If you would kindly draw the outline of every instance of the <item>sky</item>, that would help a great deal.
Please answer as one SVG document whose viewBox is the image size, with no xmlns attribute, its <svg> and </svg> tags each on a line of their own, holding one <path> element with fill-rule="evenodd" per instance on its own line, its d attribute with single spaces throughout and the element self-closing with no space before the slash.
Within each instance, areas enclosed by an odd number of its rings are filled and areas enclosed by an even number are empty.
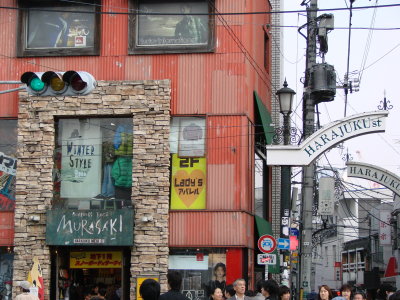
<svg viewBox="0 0 400 300">
<path fill-rule="evenodd" d="M 347 116 L 365 112 L 376 111 L 383 100 L 386 92 L 386 98 L 394 108 L 389 111 L 386 126 L 386 132 L 370 134 L 348 140 L 344 144 L 344 149 L 335 148 L 327 153 L 328 162 L 325 158 L 320 160 L 320 165 L 331 165 L 337 168 L 345 168 L 345 161 L 341 158 L 348 152 L 354 161 L 367 163 L 384 168 L 400 176 L 400 40 L 400 6 L 387 8 L 372 8 L 353 11 L 351 38 L 349 68 L 350 78 L 359 78 L 359 70 L 363 70 L 361 77 L 359 92 L 349 93 L 348 97 Z M 289 87 L 297 92 L 293 106 L 294 112 L 291 118 L 298 128 L 302 129 L 302 107 L 301 98 L 303 90 L 303 85 L 300 80 L 304 77 L 306 40 L 297 32 L 297 28 L 288 28 L 283 29 L 284 44 L 281 50 L 282 59 L 284 66 L 283 77 L 286 77 Z M 319 12 L 318 15 L 325 13 L 333 13 L 335 20 L 335 29 L 328 34 L 329 50 L 325 57 L 326 63 L 333 65 L 336 71 L 337 86 L 342 85 L 347 67 L 349 11 L 329 11 Z M 322 126 L 334 121 L 344 118 L 345 100 L 343 89 L 337 89 L 335 100 L 331 102 L 327 102 L 319 104 L 320 122 Z M 306 23 L 306 13 L 284 13 L 283 18 L 283 26 L 300 26 Z M 318 0 L 318 9 L 329 9 L 350 7 L 349 0 Z M 395 4 L 400 4 L 400 0 L 355 0 L 353 7 Z M 305 6 L 301 6 L 301 0 L 285 0 L 282 11 L 305 10 Z M 359 27 L 370 28 L 372 23 L 374 28 L 399 28 L 395 30 L 377 30 L 355 29 Z M 305 28 L 302 32 L 306 34 Z"/>
</svg>

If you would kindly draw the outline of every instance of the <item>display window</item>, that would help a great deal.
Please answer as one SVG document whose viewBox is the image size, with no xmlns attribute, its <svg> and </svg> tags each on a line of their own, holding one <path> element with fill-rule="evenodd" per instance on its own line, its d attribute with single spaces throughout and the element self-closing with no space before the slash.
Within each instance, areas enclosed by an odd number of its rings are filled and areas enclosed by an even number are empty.
<svg viewBox="0 0 400 300">
<path fill-rule="evenodd" d="M 0 298 L 4 300 L 11 300 L 12 298 L 12 286 L 13 266 L 13 258 L 14 256 L 12 252 L 10 247 L 1 247 L 0 250 Z"/>
<path fill-rule="evenodd" d="M 59 119 L 56 125 L 56 146 L 54 155 L 54 170 L 53 174 L 54 190 L 53 207 L 68 209 L 88 210 L 97 209 L 119 209 L 132 206 L 131 198 L 132 180 L 132 161 L 133 145 L 132 118 L 81 118 L 79 119 Z"/>
<path fill-rule="evenodd" d="M 20 0 L 20 6 L 27 9 L 21 11 L 20 17 L 21 37 L 19 50 L 21 56 L 34 56 L 38 55 L 45 56 L 74 55 L 93 55 L 98 54 L 99 50 L 98 44 L 99 36 L 99 13 L 98 1 L 82 0 L 79 4 L 60 1 L 48 1 L 42 0 L 32 1 Z"/>
<path fill-rule="evenodd" d="M 211 291 L 214 287 L 220 287 L 224 292 L 226 285 L 226 249 L 220 248 L 215 248 L 211 249 L 181 249 L 183 250 L 176 249 L 170 250 L 169 261 L 169 270 L 174 270 L 179 271 L 182 275 L 183 280 L 182 287 L 182 292 L 188 299 L 209 299 Z"/>
<path fill-rule="evenodd" d="M 179 0 L 165 2 L 154 0 L 138 0 L 133 2 L 139 13 L 136 18 L 131 18 L 130 38 L 132 46 L 130 51 L 137 52 L 156 52 L 161 50 L 165 52 L 172 52 L 189 51 L 193 52 L 208 51 L 212 50 L 213 30 L 213 18 L 208 14 L 213 8 L 212 1 L 200 0 L 185 1 Z"/>
<path fill-rule="evenodd" d="M 129 298 L 129 264 L 124 265 L 124 261 L 129 261 L 129 251 L 121 249 L 105 250 L 107 249 L 90 249 L 86 250 L 70 248 L 59 248 L 53 251 L 54 274 L 52 274 L 54 281 L 52 284 L 52 299 L 86 300 L 103 299 L 105 294 L 107 299 L 117 300 Z"/>
<path fill-rule="evenodd" d="M 14 211 L 15 206 L 16 180 L 17 159 L 16 155 L 17 145 L 17 120 L 13 119 L 0 119 L 0 211 Z"/>
</svg>

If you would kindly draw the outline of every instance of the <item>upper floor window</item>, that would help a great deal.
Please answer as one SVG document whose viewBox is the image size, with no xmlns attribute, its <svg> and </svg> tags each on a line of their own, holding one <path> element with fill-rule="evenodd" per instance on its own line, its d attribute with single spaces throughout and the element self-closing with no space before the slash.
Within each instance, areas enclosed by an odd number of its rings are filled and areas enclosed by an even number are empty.
<svg viewBox="0 0 400 300">
<path fill-rule="evenodd" d="M 98 0 L 83 0 L 76 3 L 61 1 L 52 1 L 38 0 L 32 1 L 20 0 L 20 9 L 19 23 L 21 35 L 18 41 L 18 56 L 40 56 L 99 55 L 99 34 L 100 18 Z"/>
<path fill-rule="evenodd" d="M 134 8 L 139 13 L 130 16 L 130 53 L 172 53 L 195 52 L 208 52 L 213 50 L 214 25 L 213 18 L 209 13 L 213 11 L 211 1 L 203 0 L 191 0 L 187 1 L 177 0 L 165 2 L 158 0 L 131 0 L 135 1 Z"/>
</svg>

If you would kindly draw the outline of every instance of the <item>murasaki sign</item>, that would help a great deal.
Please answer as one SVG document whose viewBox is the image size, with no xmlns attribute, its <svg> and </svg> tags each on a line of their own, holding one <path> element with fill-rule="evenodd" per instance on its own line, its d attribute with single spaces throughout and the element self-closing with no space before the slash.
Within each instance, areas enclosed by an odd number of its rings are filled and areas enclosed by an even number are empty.
<svg viewBox="0 0 400 300">
<path fill-rule="evenodd" d="M 130 209 L 121 209 L 119 210 L 94 210 L 88 211 L 66 210 L 53 210 L 47 211 L 46 239 L 47 245 L 127 245 L 125 246 L 133 245 L 133 211 Z"/>
<path fill-rule="evenodd" d="M 317 131 L 306 139 L 301 145 L 297 146 L 285 145 L 287 146 L 267 146 L 267 165 L 280 165 L 303 166 L 308 165 L 323 153 L 329 149 L 346 140 L 357 136 L 385 131 L 387 111 L 378 111 L 376 112 L 364 113 L 348 117 L 331 123 Z"/>
<path fill-rule="evenodd" d="M 392 191 L 400 197 L 400 177 L 396 175 L 385 169 L 369 164 L 357 162 L 347 162 L 347 172 L 349 177 L 355 177 L 370 180 L 380 184 L 386 187 Z"/>
</svg>

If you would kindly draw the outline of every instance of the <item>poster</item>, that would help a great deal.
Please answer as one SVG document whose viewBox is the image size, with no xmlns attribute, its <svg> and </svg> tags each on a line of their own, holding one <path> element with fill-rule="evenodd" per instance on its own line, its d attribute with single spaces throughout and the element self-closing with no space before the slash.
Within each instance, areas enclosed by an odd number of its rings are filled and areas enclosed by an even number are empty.
<svg viewBox="0 0 400 300">
<path fill-rule="evenodd" d="M 100 119 L 68 119 L 61 122 L 62 126 L 58 129 L 61 130 L 62 157 L 61 162 L 61 198 L 90 198 L 100 194 L 101 190 L 102 158 L 102 137 L 101 132 Z"/>
<path fill-rule="evenodd" d="M 171 192 L 171 209 L 206 209 L 206 158 L 179 158 L 176 153 L 172 155 L 172 169 Z"/>
<path fill-rule="evenodd" d="M 152 279 L 158 282 L 159 282 L 159 278 L 158 277 L 150 276 L 139 276 L 138 278 L 137 276 L 136 293 L 136 299 L 139 300 L 143 300 L 143 299 L 140 294 L 140 287 L 145 280 L 148 279 Z"/>
<path fill-rule="evenodd" d="M 13 254 L 6 253 L 4 254 L 0 254 L 0 297 L 4 300 L 12 300 L 12 286 L 13 264 Z"/>
<path fill-rule="evenodd" d="M 0 151 L 0 211 L 13 211 L 15 206 L 15 189 L 16 177 L 17 159 L 10 155 L 8 155 Z"/>
<path fill-rule="evenodd" d="M 28 281 L 33 285 L 30 289 L 30 293 L 36 295 L 40 300 L 44 300 L 44 285 L 42 271 L 39 261 L 37 257 L 34 257 L 32 261 L 33 261 L 31 269 L 28 274 L 27 282 Z"/>
</svg>

